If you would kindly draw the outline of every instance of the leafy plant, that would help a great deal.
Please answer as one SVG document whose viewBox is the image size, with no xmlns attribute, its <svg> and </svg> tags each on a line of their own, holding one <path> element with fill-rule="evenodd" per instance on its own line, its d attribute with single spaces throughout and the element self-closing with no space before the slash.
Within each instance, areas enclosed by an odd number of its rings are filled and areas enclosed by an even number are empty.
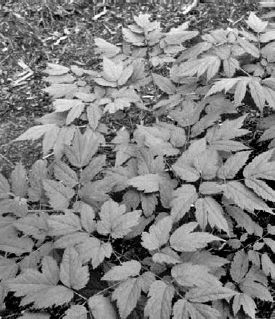
<svg viewBox="0 0 275 319">
<path fill-rule="evenodd" d="M 21 305 L 44 312 L 54 306 L 64 306 L 64 318 L 118 318 L 147 317 L 151 319 L 168 318 L 256 318 L 258 300 L 273 302 L 271 283 L 275 275 L 271 254 L 274 250 L 274 227 L 268 220 L 274 213 L 272 206 L 275 196 L 271 183 L 275 180 L 275 160 L 273 147 L 258 154 L 253 153 L 251 131 L 247 123 L 248 116 L 240 107 L 244 99 L 250 96 L 263 117 L 265 110 L 274 108 L 275 96 L 273 54 L 274 32 L 268 30 L 268 24 L 251 13 L 246 23 L 251 31 L 233 29 L 212 31 L 201 36 L 194 45 L 189 45 L 188 41 L 197 37 L 199 32 L 187 30 L 188 23 L 164 33 L 156 21 L 151 22 L 149 14 L 135 17 L 135 23 L 122 30 L 125 42 L 121 48 L 97 38 L 94 43 L 102 60 L 100 73 L 75 66 L 67 67 L 55 64 L 48 64 L 45 81 L 51 84 L 45 89 L 53 98 L 53 112 L 39 119 L 40 125 L 34 126 L 18 137 L 15 141 L 44 139 L 42 144 L 44 159 L 37 161 L 28 173 L 21 164 L 17 164 L 9 180 L 0 174 L 1 228 L 0 235 L 1 302 L 9 292 L 21 298 Z M 124 112 L 129 115 L 132 109 L 151 120 L 147 126 L 142 119 L 135 126 L 121 127 L 114 136 L 108 117 Z M 260 141 L 274 138 L 271 127 L 261 136 Z M 266 225 L 257 223 L 261 215 L 266 217 Z M 48 318 L 47 314 L 41 313 L 35 318 Z"/>
</svg>

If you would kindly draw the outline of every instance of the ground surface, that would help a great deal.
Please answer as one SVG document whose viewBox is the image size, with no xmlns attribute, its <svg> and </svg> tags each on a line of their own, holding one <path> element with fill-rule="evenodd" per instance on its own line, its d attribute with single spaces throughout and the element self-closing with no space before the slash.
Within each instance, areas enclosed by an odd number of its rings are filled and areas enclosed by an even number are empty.
<svg viewBox="0 0 275 319">
<path fill-rule="evenodd" d="M 48 62 L 58 63 L 66 65 L 78 64 L 86 69 L 97 69 L 98 62 L 95 56 L 93 38 L 101 37 L 113 43 L 120 43 L 120 28 L 133 20 L 133 13 L 148 12 L 162 22 L 163 27 L 168 29 L 189 20 L 192 28 L 205 32 L 215 28 L 233 27 L 243 25 L 250 11 L 259 12 L 258 0 L 229 0 L 203 1 L 191 12 L 184 17 L 177 8 L 167 8 L 158 6 L 135 4 L 110 7 L 105 15 L 94 22 L 93 17 L 99 13 L 100 8 L 87 4 L 82 0 L 80 4 L 60 5 L 58 0 L 16 0 L 6 1 L 0 0 L 0 171 L 8 175 L 16 162 L 22 161 L 25 166 L 29 168 L 35 160 L 41 157 L 41 147 L 40 143 L 18 142 L 13 142 L 14 139 L 35 124 L 35 120 L 51 110 L 51 102 L 49 98 L 42 90 L 46 85 L 42 80 L 43 74 L 42 72 Z M 28 66 L 33 73 L 23 82 L 17 82 L 24 70 L 22 67 Z M 265 313 L 263 308 L 262 317 L 266 319 Z M 121 117 L 120 121 L 128 121 Z M 9 318 L 15 318 L 12 314 Z"/>
</svg>

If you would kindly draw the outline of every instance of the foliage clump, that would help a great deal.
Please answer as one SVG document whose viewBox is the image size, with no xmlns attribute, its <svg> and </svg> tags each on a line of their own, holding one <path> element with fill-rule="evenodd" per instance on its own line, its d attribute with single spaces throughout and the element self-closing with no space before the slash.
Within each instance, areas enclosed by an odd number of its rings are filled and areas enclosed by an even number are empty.
<svg viewBox="0 0 275 319">
<path fill-rule="evenodd" d="M 0 238 L 1 300 L 3 304 L 8 293 L 21 298 L 21 305 L 36 311 L 35 318 L 50 318 L 47 309 L 56 306 L 65 306 L 64 318 L 124 318 L 147 317 L 151 319 L 256 318 L 257 301 L 273 302 L 271 283 L 275 275 L 271 254 L 274 250 L 274 225 L 268 222 L 274 213 L 275 192 L 271 184 L 275 180 L 274 131 L 274 120 L 257 142 L 272 140 L 268 148 L 256 155 L 252 148 L 253 134 L 246 124 L 250 114 L 244 111 L 243 103 L 248 97 L 254 103 L 250 107 L 262 117 L 275 108 L 275 81 L 274 56 L 275 34 L 268 24 L 251 13 L 247 21 L 249 31 L 235 29 L 215 30 L 200 36 L 198 32 L 188 30 L 188 22 L 164 34 L 157 21 L 150 21 L 150 15 L 144 14 L 134 18 L 135 23 L 122 30 L 124 41 L 122 46 L 116 46 L 100 38 L 95 39 L 96 51 L 102 60 L 102 71 L 87 70 L 74 65 L 69 67 L 48 63 L 45 80 L 50 85 L 44 90 L 53 97 L 53 112 L 42 117 L 38 124 L 18 137 L 17 141 L 42 139 L 43 159 L 36 161 L 28 173 L 19 162 L 8 180 L 0 174 L 1 227 Z M 140 122 L 128 127 L 120 127 L 114 136 L 112 129 L 112 118 L 122 112 L 129 114 L 134 109 L 140 116 Z M 258 221 L 264 215 L 268 223 L 261 225 Z M 143 119 L 149 116 L 151 125 L 145 125 Z M 196 44 L 187 45 L 191 38 Z M 31 312 L 22 317 L 31 318 Z M 100 280 L 94 278 L 100 274 Z"/>
</svg>

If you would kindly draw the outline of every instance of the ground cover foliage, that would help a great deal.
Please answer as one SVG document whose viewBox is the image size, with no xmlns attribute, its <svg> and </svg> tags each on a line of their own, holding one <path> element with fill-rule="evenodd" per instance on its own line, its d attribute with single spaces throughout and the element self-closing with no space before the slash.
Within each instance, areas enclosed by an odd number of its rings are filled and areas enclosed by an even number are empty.
<svg viewBox="0 0 275 319">
<path fill-rule="evenodd" d="M 188 22 L 167 32 L 147 14 L 134 17 L 135 23 L 122 29 L 123 45 L 116 46 L 100 38 L 94 39 L 102 68 L 98 71 L 82 68 L 76 65 L 66 66 L 50 63 L 45 70 L 44 81 L 50 85 L 44 90 L 53 98 L 53 111 L 40 118 L 39 123 L 18 137 L 17 141 L 42 139 L 43 158 L 34 163 L 30 171 L 17 164 L 9 179 L 0 174 L 1 208 L 1 295 L 4 308 L 7 294 L 20 298 L 20 305 L 27 308 L 23 318 L 50 318 L 56 308 L 64 318 L 256 318 L 261 301 L 270 309 L 273 300 L 274 266 L 271 255 L 274 251 L 274 226 L 272 222 L 274 199 L 275 160 L 274 153 L 274 118 L 271 114 L 275 100 L 274 60 L 275 32 L 252 12 L 247 21 L 248 31 L 233 28 L 215 30 L 203 35 L 194 30 L 188 31 Z M 248 99 L 254 112 L 262 117 L 263 134 L 259 137 L 244 126 L 249 117 L 242 104 L 244 99 Z M 127 117 L 131 124 L 126 128 L 120 126 L 119 117 Z M 137 117 L 133 110 L 139 109 Z"/>
</svg>

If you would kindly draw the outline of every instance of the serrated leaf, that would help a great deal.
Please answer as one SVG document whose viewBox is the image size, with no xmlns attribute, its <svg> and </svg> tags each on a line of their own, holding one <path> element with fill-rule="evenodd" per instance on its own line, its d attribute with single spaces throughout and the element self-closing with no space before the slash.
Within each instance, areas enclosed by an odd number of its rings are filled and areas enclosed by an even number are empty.
<svg viewBox="0 0 275 319">
<path fill-rule="evenodd" d="M 246 151 L 244 152 L 239 152 L 235 154 L 230 156 L 223 165 L 219 169 L 217 174 L 219 178 L 224 179 L 233 179 L 239 171 L 245 164 L 246 163 L 251 152 L 250 151 Z"/>
<path fill-rule="evenodd" d="M 71 169 L 68 165 L 63 162 L 59 161 L 56 161 L 54 165 L 54 174 L 57 179 L 62 182 L 67 186 L 72 188 L 78 184 L 78 178 L 76 172 Z"/>
<path fill-rule="evenodd" d="M 213 275 L 209 273 L 209 268 L 203 265 L 195 265 L 191 263 L 183 263 L 178 265 L 173 266 L 171 273 L 172 277 L 181 285 L 185 287 L 201 287 L 215 285 L 220 285 L 220 283 L 217 278 Z"/>
<path fill-rule="evenodd" d="M 38 263 L 40 263 L 42 258 L 49 255 L 51 252 L 53 248 L 53 244 L 50 242 L 48 242 L 41 245 L 38 250 L 35 250 L 33 251 L 27 255 L 20 261 L 19 265 L 21 270 L 27 269 L 30 268 L 37 269 Z"/>
<path fill-rule="evenodd" d="M 238 83 L 239 79 L 240 78 L 229 78 L 231 79 L 226 79 L 218 80 L 211 88 L 208 92 L 207 91 L 206 97 L 214 94 L 218 92 L 222 92 L 223 91 L 227 92 L 228 91 L 232 88 Z"/>
<path fill-rule="evenodd" d="M 132 260 L 130 261 L 124 262 L 119 266 L 115 266 L 110 269 L 101 279 L 101 280 L 112 281 L 120 281 L 128 279 L 130 277 L 138 276 L 140 272 L 141 268 L 141 264 L 137 261 L 136 260 Z"/>
<path fill-rule="evenodd" d="M 266 245 L 270 247 L 269 248 L 273 251 L 274 254 L 275 252 L 275 241 L 269 238 L 265 238 L 263 239 Z"/>
<path fill-rule="evenodd" d="M 259 58 L 260 54 L 260 50 L 252 43 L 243 38 L 238 38 L 238 43 L 244 50 L 246 52 L 256 58 Z"/>
<path fill-rule="evenodd" d="M 13 224 L 17 229 L 21 231 L 26 235 L 32 236 L 33 238 L 38 239 L 43 241 L 46 237 L 48 235 L 48 231 L 47 216 L 43 215 L 37 215 L 29 215 L 20 218 L 14 223 Z"/>
<path fill-rule="evenodd" d="M 0 199 L 8 198 L 9 197 L 10 187 L 8 180 L 0 173 Z"/>
<path fill-rule="evenodd" d="M 273 302 L 273 300 L 272 296 L 267 288 L 263 285 L 256 281 L 255 281 L 251 278 L 247 278 L 241 282 L 240 285 L 240 289 L 246 294 L 253 298 L 258 298 L 264 301 Z"/>
<path fill-rule="evenodd" d="M 95 319 L 117 319 L 117 316 L 115 310 L 108 297 L 104 297 L 103 295 L 95 295 L 91 297 L 90 297 L 88 301 L 88 304 L 94 318 Z"/>
<path fill-rule="evenodd" d="M 78 90 L 78 88 L 76 84 L 72 83 L 73 84 L 55 83 L 57 84 L 53 84 L 42 90 L 47 93 L 54 99 L 62 98 L 64 97 L 67 99 L 71 99 Z"/>
<path fill-rule="evenodd" d="M 103 114 L 102 110 L 101 109 L 97 104 L 93 104 L 93 105 L 88 106 L 86 110 L 87 114 L 87 116 L 89 124 L 93 130 L 96 130 L 99 124 L 99 122 Z"/>
<path fill-rule="evenodd" d="M 158 127 L 146 127 L 142 125 L 138 125 L 138 127 L 134 134 L 135 139 L 138 140 L 139 143 L 144 145 L 148 147 L 153 155 L 168 156 L 172 156 L 178 154 L 178 150 L 172 146 L 172 144 L 168 141 L 170 137 L 170 131 L 167 129 L 162 128 Z"/>
<path fill-rule="evenodd" d="M 74 289 L 79 290 L 85 287 L 89 279 L 89 273 L 88 266 L 82 266 L 78 253 L 73 246 L 65 249 L 60 266 L 60 279 L 63 284 L 68 287 Z"/>
<path fill-rule="evenodd" d="M 199 225 L 195 222 L 191 222 L 186 224 L 185 224 L 174 231 L 175 232 L 171 235 L 170 240 L 171 247 L 178 251 L 182 251 L 189 252 L 195 251 L 198 249 L 206 247 L 210 242 L 215 241 L 219 241 L 223 240 L 206 232 L 191 232 Z"/>
<path fill-rule="evenodd" d="M 224 213 L 222 207 L 214 198 L 207 196 L 206 197 L 198 199 L 195 204 L 196 212 L 195 211 L 196 218 L 203 230 L 208 222 L 211 227 L 218 227 L 216 228 L 221 229 L 224 231 L 229 234 L 229 229 L 228 224 L 224 216 Z"/>
<path fill-rule="evenodd" d="M 59 135 L 61 128 L 57 126 L 53 126 L 51 130 L 47 131 L 44 135 L 43 139 L 42 144 L 43 155 L 46 156 L 49 152 L 50 150 L 54 148 L 55 145 Z"/>
<path fill-rule="evenodd" d="M 87 311 L 85 307 L 81 305 L 71 305 L 69 309 L 67 311 L 66 309 L 65 316 L 64 315 L 63 319 L 87 319 Z"/>
<path fill-rule="evenodd" d="M 269 257 L 265 252 L 262 256 L 261 260 L 263 272 L 268 276 L 269 274 L 274 281 L 275 278 L 275 266 L 271 259 Z"/>
<path fill-rule="evenodd" d="M 235 317 L 242 306 L 244 312 L 250 316 L 250 318 L 255 319 L 256 311 L 256 305 L 253 299 L 249 296 L 245 294 L 241 293 L 234 296 L 232 307 Z"/>
<path fill-rule="evenodd" d="M 53 148 L 55 157 L 57 160 L 61 160 L 62 157 L 64 153 L 65 145 L 70 145 L 76 131 L 76 127 L 74 126 L 62 126 L 64 127 L 60 128 L 57 138 L 55 142 L 54 149 Z"/>
<path fill-rule="evenodd" d="M 80 103 L 72 108 L 71 108 L 67 115 L 66 120 L 66 125 L 70 125 L 75 119 L 80 118 L 81 115 L 84 110 L 85 106 L 84 104 L 80 104 Z M 83 102 L 81 101 L 80 101 L 81 103 Z"/>
<path fill-rule="evenodd" d="M 249 149 L 249 147 L 240 142 L 229 140 L 218 140 L 210 143 L 212 149 L 214 149 L 218 151 L 232 152 L 236 152 Z"/>
<path fill-rule="evenodd" d="M 219 319 L 220 317 L 220 312 L 217 310 L 208 305 L 206 305 L 198 303 L 190 303 L 186 300 L 184 299 L 180 299 L 174 304 L 173 309 L 173 319 L 184 319 L 188 318 L 193 319 Z"/>
<path fill-rule="evenodd" d="M 239 250 L 241 251 L 236 252 L 230 267 L 230 274 L 233 280 L 237 283 L 239 283 L 245 276 L 248 271 L 249 266 L 249 262 L 248 257 L 244 250 Z"/>
<path fill-rule="evenodd" d="M 179 255 L 172 250 L 172 249 L 168 247 L 164 247 L 160 252 L 154 254 L 152 258 L 155 263 L 159 263 L 161 264 L 165 263 L 168 264 L 177 264 L 182 263 L 182 261 Z"/>
<path fill-rule="evenodd" d="M 137 210 L 130 212 L 126 213 L 126 205 L 120 205 L 113 201 L 109 200 L 102 205 L 100 213 L 99 212 L 100 220 L 97 224 L 97 230 L 100 234 L 105 235 L 109 234 L 114 238 L 121 238 L 127 234 L 132 230 L 132 227 L 138 224 L 141 212 L 141 211 Z"/>
<path fill-rule="evenodd" d="M 90 130 L 86 130 L 84 134 L 82 134 L 78 129 L 75 134 L 73 139 L 72 146 L 69 146 L 65 145 L 65 153 L 71 164 L 76 167 L 81 168 L 87 165 L 90 161 L 96 152 L 97 152 L 99 145 L 98 137 Z"/>
<path fill-rule="evenodd" d="M 44 308 L 51 307 L 55 305 L 59 306 L 70 301 L 73 297 L 73 291 L 61 285 L 57 285 L 60 276 L 56 276 L 56 272 L 58 269 L 56 262 L 54 261 L 47 263 L 48 267 L 45 263 L 42 269 L 42 273 L 37 270 L 33 269 L 27 269 L 22 273 L 13 279 L 9 280 L 8 285 L 10 290 L 15 292 L 15 296 L 19 297 L 23 297 L 20 305 L 26 305 L 30 303 L 34 303 L 34 308 Z M 52 265 L 56 270 L 53 271 L 53 268 L 49 269 L 48 266 Z M 51 259 L 53 258 L 48 256 L 47 259 Z"/>
<path fill-rule="evenodd" d="M 254 234 L 257 236 L 261 237 L 263 233 L 263 231 L 262 227 L 253 221 L 249 215 L 245 213 L 242 209 L 238 208 L 239 207 L 228 206 L 226 209 L 228 214 L 237 222 L 237 226 L 240 227 L 244 228 L 248 233 L 249 234 Z"/>
<path fill-rule="evenodd" d="M 25 237 L 18 237 L 14 234 L 13 233 L 7 236 L 6 232 L 0 236 L 0 251 L 4 251 L 3 252 L 16 254 L 18 256 L 25 253 L 29 253 L 32 251 L 34 244 L 31 238 Z"/>
<path fill-rule="evenodd" d="M 92 159 L 88 165 L 81 171 L 80 176 L 80 181 L 83 185 L 84 184 L 92 180 L 102 169 L 105 164 L 106 159 L 106 155 L 101 155 Z"/>
<path fill-rule="evenodd" d="M 73 208 L 80 212 L 80 218 L 82 227 L 89 233 L 93 233 L 94 232 L 96 228 L 95 213 L 93 208 L 89 205 L 83 202 L 79 201 L 80 202 L 76 202 L 76 204 Z"/>
<path fill-rule="evenodd" d="M 257 17 L 255 13 L 253 12 L 251 12 L 248 18 L 248 20 L 246 20 L 247 25 L 254 31 L 258 33 L 264 32 L 268 24 L 268 22 L 264 21 Z"/>
<path fill-rule="evenodd" d="M 54 236 L 58 236 L 65 235 L 71 233 L 76 232 L 81 230 L 81 225 L 79 217 L 75 214 L 69 211 L 65 211 L 64 215 L 52 215 L 49 217 L 47 221 L 49 226 L 49 235 Z"/>
<path fill-rule="evenodd" d="M 264 152 L 259 155 L 252 160 L 245 168 L 243 172 L 244 177 L 252 179 L 260 179 L 275 180 L 275 161 L 271 161 L 272 156 L 273 154 L 273 150 L 269 150 L 269 151 Z"/>
<path fill-rule="evenodd" d="M 204 265 L 210 269 L 211 269 L 211 271 L 221 267 L 227 263 L 229 263 L 228 259 L 223 258 L 213 255 L 209 252 L 205 250 L 201 251 L 197 251 L 193 253 L 187 253 L 181 256 L 182 263 L 183 262 L 188 262 L 193 264 Z"/>
<path fill-rule="evenodd" d="M 248 80 L 241 80 L 239 81 L 238 81 L 235 89 L 234 98 L 234 102 L 236 106 L 239 106 L 243 100 L 245 96 L 247 89 Z"/>
<path fill-rule="evenodd" d="M 217 141 L 224 140 L 225 141 L 248 134 L 250 132 L 246 129 L 241 129 L 242 126 L 244 121 L 247 116 L 248 115 L 244 115 L 234 120 L 227 120 L 222 123 L 222 125 L 215 127 L 207 131 L 207 139 L 210 144 L 214 143 L 213 142 L 213 141 Z"/>
<path fill-rule="evenodd" d="M 28 184 L 27 181 L 27 173 L 24 167 L 21 162 L 19 163 L 17 163 L 13 170 L 11 174 L 11 184 L 12 190 L 14 194 L 20 197 L 25 197 L 27 193 Z"/>
<path fill-rule="evenodd" d="M 107 243 L 102 242 L 96 238 L 94 237 L 90 237 L 76 246 L 77 251 L 79 252 L 82 263 L 85 263 L 91 260 L 91 263 L 94 269 L 98 267 L 104 260 L 105 258 L 109 258 L 111 256 L 112 252 L 112 248 L 111 244 L 107 242 Z"/>
<path fill-rule="evenodd" d="M 144 315 L 147 316 L 151 319 L 165 319 L 170 318 L 172 305 L 171 304 L 175 291 L 173 287 L 174 286 L 168 285 L 163 281 L 157 280 L 151 284 L 148 295 L 149 296 L 149 300 L 148 300 L 144 309 Z"/>
<path fill-rule="evenodd" d="M 14 278 L 17 273 L 18 269 L 18 266 L 14 259 L 2 257 L 1 255 L 0 260 L 0 280 L 6 280 L 10 278 Z"/>
<path fill-rule="evenodd" d="M 75 194 L 74 190 L 72 188 L 65 186 L 60 182 L 48 179 L 44 179 L 46 180 L 43 180 L 43 185 L 47 196 L 52 207 L 57 210 L 63 210 L 67 208 L 68 208 L 70 201 Z"/>
<path fill-rule="evenodd" d="M 250 82 L 248 84 L 250 91 L 250 93 L 256 105 L 262 113 L 265 106 L 265 102 L 266 98 L 265 92 L 262 86 L 257 79 L 255 80 L 252 78 Z"/>
<path fill-rule="evenodd" d="M 168 216 L 163 218 L 149 228 L 149 232 L 143 232 L 142 235 L 142 246 L 149 250 L 154 250 L 159 249 L 162 245 L 166 244 L 169 238 L 169 234 L 172 228 L 172 221 L 171 217 Z"/>
<path fill-rule="evenodd" d="M 258 179 L 245 179 L 245 182 L 246 186 L 254 190 L 255 193 L 262 198 L 269 201 L 274 201 L 275 199 L 275 191 L 270 187 L 263 181 Z"/>
<path fill-rule="evenodd" d="M 219 183 L 215 182 L 202 182 L 199 187 L 199 193 L 206 195 L 210 195 L 217 194 L 222 192 L 222 190 Z"/>
<path fill-rule="evenodd" d="M 112 44 L 101 38 L 95 38 L 94 40 L 96 47 L 97 45 L 96 52 L 99 54 L 108 58 L 114 57 L 116 55 L 120 52 L 120 48 Z"/>
<path fill-rule="evenodd" d="M 66 249 L 67 248 L 71 246 L 74 246 L 87 240 L 88 237 L 89 239 L 89 235 L 87 232 L 79 231 L 75 231 L 77 232 L 69 233 L 60 237 L 54 241 L 54 248 Z"/>
<path fill-rule="evenodd" d="M 80 107 L 84 105 L 82 101 L 78 99 L 55 99 L 53 102 L 53 106 L 55 110 L 55 112 L 63 112 L 70 111 L 71 109 Z"/>
<path fill-rule="evenodd" d="M 185 296 L 185 298 L 191 302 L 205 302 L 217 300 L 230 298 L 233 296 L 237 294 L 238 293 L 226 287 L 222 287 L 220 284 L 219 286 L 203 287 L 197 288 L 193 288 L 188 291 Z"/>
<path fill-rule="evenodd" d="M 195 186 L 189 184 L 185 184 L 178 188 L 172 193 L 172 198 L 173 196 L 171 203 L 172 210 L 171 211 L 171 217 L 176 221 L 180 220 L 189 210 L 192 204 L 197 200 L 198 197 Z"/>
<path fill-rule="evenodd" d="M 53 129 L 57 126 L 54 124 L 46 124 L 44 125 L 37 125 L 32 127 L 25 131 L 25 132 L 15 139 L 15 141 L 30 140 L 35 140 L 40 138 L 47 132 Z"/>
<path fill-rule="evenodd" d="M 272 214 L 273 213 L 271 209 L 266 205 L 264 201 L 263 201 L 252 192 L 244 186 L 244 185 L 237 181 L 232 181 L 223 185 L 222 187 L 224 194 L 227 198 L 233 200 L 240 208 L 249 210 L 250 211 L 254 212 L 254 210 L 263 210 Z"/>
<path fill-rule="evenodd" d="M 190 60 L 186 62 L 181 63 L 179 68 L 180 72 L 181 75 L 182 73 L 185 77 L 188 76 L 193 76 L 197 75 L 199 77 L 205 73 L 207 73 L 207 80 L 209 80 L 215 76 L 219 69 L 221 62 L 220 57 L 216 56 L 209 55 L 199 59 Z"/>
<path fill-rule="evenodd" d="M 126 28 L 122 28 L 123 37 L 125 41 L 132 44 L 136 46 L 142 46 L 144 45 L 144 41 L 145 39 L 143 35 L 135 33 L 130 30 Z"/>
<path fill-rule="evenodd" d="M 105 80 L 112 82 L 116 82 L 121 77 L 123 70 L 123 64 L 122 62 L 116 63 L 106 57 L 103 57 L 103 76 Z"/>
<path fill-rule="evenodd" d="M 175 86 L 169 78 L 161 76 L 161 75 L 154 73 L 152 73 L 152 77 L 154 82 L 158 87 L 159 89 L 168 94 L 175 94 L 176 92 L 176 88 Z"/>
<path fill-rule="evenodd" d="M 161 180 L 159 175 L 157 174 L 145 174 L 147 175 L 142 175 L 134 177 L 128 180 L 128 183 L 129 185 L 134 187 L 141 191 L 143 191 L 146 193 L 151 193 L 159 191 L 159 185 Z"/>
<path fill-rule="evenodd" d="M 132 311 L 136 306 L 141 294 L 141 290 L 140 279 L 138 278 L 128 278 L 127 280 L 119 284 L 119 286 L 113 291 L 112 295 L 112 299 L 117 301 L 120 316 L 122 319 L 126 319 Z"/>
</svg>

